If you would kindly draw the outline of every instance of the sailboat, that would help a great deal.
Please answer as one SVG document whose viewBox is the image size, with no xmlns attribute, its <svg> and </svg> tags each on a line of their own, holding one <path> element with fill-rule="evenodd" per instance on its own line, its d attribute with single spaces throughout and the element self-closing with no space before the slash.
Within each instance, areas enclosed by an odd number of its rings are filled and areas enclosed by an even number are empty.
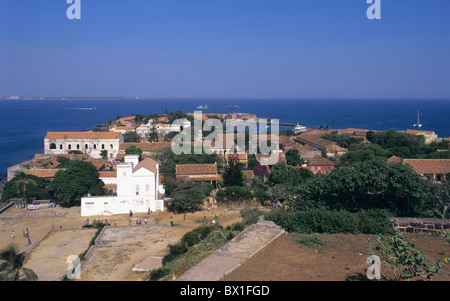
<svg viewBox="0 0 450 301">
<path fill-rule="evenodd" d="M 417 113 L 417 123 L 413 125 L 415 126 L 413 127 L 418 127 L 418 128 L 422 127 L 422 123 L 421 125 L 420 120 L 419 115 L 420 117 L 419 110 Z"/>
</svg>

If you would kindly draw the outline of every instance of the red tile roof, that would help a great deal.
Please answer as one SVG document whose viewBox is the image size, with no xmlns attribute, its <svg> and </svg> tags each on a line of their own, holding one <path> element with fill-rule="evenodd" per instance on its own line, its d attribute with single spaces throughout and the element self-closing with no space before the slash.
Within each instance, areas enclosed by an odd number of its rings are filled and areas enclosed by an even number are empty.
<svg viewBox="0 0 450 301">
<path fill-rule="evenodd" d="M 179 176 L 204 175 L 217 175 L 217 168 L 216 164 L 177 164 L 176 167 L 176 175 Z"/>
<path fill-rule="evenodd" d="M 308 161 L 307 165 L 310 166 L 335 166 L 335 163 L 332 161 L 322 156 L 318 155 L 316 155 L 316 156 L 308 158 L 304 158 L 305 161 Z"/>
<path fill-rule="evenodd" d="M 402 164 L 407 164 L 411 166 L 418 174 L 445 174 L 450 173 L 450 159 L 404 159 Z"/>
<path fill-rule="evenodd" d="M 117 132 L 48 132 L 45 138 L 46 139 L 119 139 L 121 133 Z"/>
<path fill-rule="evenodd" d="M 159 163 L 149 157 L 146 157 L 134 167 L 133 172 L 133 173 L 137 171 L 142 168 L 146 169 L 156 174 L 158 173 L 158 169 L 157 166 Z"/>
<path fill-rule="evenodd" d="M 406 133 L 414 135 L 420 134 L 424 134 L 429 135 L 435 134 L 436 133 L 432 131 L 416 130 L 409 130 L 409 128 L 406 132 Z"/>
<path fill-rule="evenodd" d="M 26 172 L 26 174 L 36 176 L 42 178 L 54 178 L 55 174 L 60 170 L 58 169 L 38 169 L 34 170 L 30 170 Z"/>
<path fill-rule="evenodd" d="M 134 142 L 136 143 L 128 142 L 120 143 L 119 149 L 120 151 L 124 151 L 129 147 L 133 145 L 138 148 L 145 152 L 151 152 L 160 150 L 171 146 L 171 142 L 153 142 L 155 143 L 147 142 L 140 143 Z"/>
<path fill-rule="evenodd" d="M 117 171 L 102 171 L 100 172 L 99 173 L 99 177 L 102 178 L 116 178 L 117 176 Z"/>
</svg>

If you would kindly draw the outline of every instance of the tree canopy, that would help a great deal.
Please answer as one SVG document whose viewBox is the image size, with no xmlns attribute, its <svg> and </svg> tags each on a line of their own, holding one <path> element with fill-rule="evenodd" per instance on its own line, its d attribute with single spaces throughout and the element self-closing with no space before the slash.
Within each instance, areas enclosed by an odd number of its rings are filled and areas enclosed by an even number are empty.
<svg viewBox="0 0 450 301">
<path fill-rule="evenodd" d="M 198 211 L 203 203 L 206 197 L 209 196 L 212 190 L 211 185 L 192 181 L 188 181 L 181 184 L 181 185 L 174 189 L 171 195 L 172 199 L 167 204 L 168 210 L 177 214 L 181 212 L 191 212 Z"/>
<path fill-rule="evenodd" d="M 89 194 L 93 196 L 103 195 L 104 191 L 103 190 L 104 183 L 99 178 L 99 174 L 95 166 L 88 162 L 77 160 L 73 160 L 68 165 L 67 169 L 61 170 L 56 173 L 54 179 L 49 185 L 49 190 L 57 201 L 59 201 L 62 206 L 69 206 L 80 205 L 82 197 L 86 196 Z"/>
<path fill-rule="evenodd" d="M 47 187 L 50 182 L 51 181 L 45 178 L 40 178 L 32 175 L 28 175 L 24 173 L 21 173 L 13 178 L 11 181 L 6 182 L 3 188 L 1 198 L 1 202 L 6 202 L 10 199 L 15 198 L 23 198 L 24 196 L 23 190 L 24 180 L 25 179 L 30 183 L 32 180 L 35 184 L 26 184 L 25 198 L 35 198 L 40 200 L 44 200 L 49 199 L 51 195 L 47 189 Z M 19 187 L 22 186 L 22 189 Z"/>
<path fill-rule="evenodd" d="M 367 209 L 386 209 L 396 216 L 404 216 L 413 217 L 424 216 L 429 209 L 429 200 L 432 193 L 432 187 L 430 183 L 417 174 L 408 166 L 397 164 L 388 164 L 381 160 L 362 162 L 343 167 L 326 176 L 316 177 L 312 181 L 308 181 L 296 188 L 296 197 L 289 203 L 294 208 L 302 209 L 313 204 L 318 207 L 327 208 L 334 210 L 344 210 L 355 211 Z"/>
</svg>

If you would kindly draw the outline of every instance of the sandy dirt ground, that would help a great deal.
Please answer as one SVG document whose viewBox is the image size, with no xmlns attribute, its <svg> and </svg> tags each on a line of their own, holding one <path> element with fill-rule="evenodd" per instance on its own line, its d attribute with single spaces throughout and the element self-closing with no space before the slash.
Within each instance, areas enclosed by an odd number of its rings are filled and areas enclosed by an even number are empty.
<svg viewBox="0 0 450 301">
<path fill-rule="evenodd" d="M 88 248 L 90 242 L 96 231 L 95 229 L 82 229 L 78 230 L 58 230 L 52 231 L 31 252 L 26 258 L 24 266 L 33 270 L 38 276 L 40 281 L 56 281 L 61 280 L 66 273 L 68 268 L 71 264 L 71 262 L 67 263 L 68 256 L 77 256 Z"/>
<path fill-rule="evenodd" d="M 162 256 L 166 254 L 168 244 L 175 243 L 187 232 L 201 225 L 204 218 L 210 222 L 217 215 L 220 224 L 225 227 L 241 220 L 240 209 L 220 209 L 178 215 L 168 212 L 151 213 L 150 215 L 137 213 L 130 219 L 129 214 L 118 215 L 89 217 L 90 221 L 97 219 L 104 220 L 112 225 L 103 235 L 101 240 L 111 240 L 110 247 L 96 247 L 89 258 L 83 264 L 81 280 L 142 280 L 147 272 L 132 272 L 133 266 L 149 256 Z M 34 210 L 12 207 L 0 215 L 0 250 L 11 243 L 15 243 L 19 248 L 20 252 L 29 251 L 36 242 L 53 227 L 65 231 L 54 231 L 39 243 L 27 257 L 24 266 L 35 269 L 41 280 L 58 279 L 63 277 L 68 266 L 67 262 L 67 255 L 77 255 L 87 250 L 90 241 L 95 234 L 95 230 L 80 229 L 86 221 L 86 217 L 81 217 L 80 207 L 64 208 L 59 207 Z M 27 227 L 30 232 L 31 245 L 22 233 Z M 140 217 L 143 225 L 136 225 L 136 217 Z M 153 226 L 155 216 L 157 216 L 159 225 Z M 143 223 L 146 216 L 149 224 Z M 12 231 L 16 233 L 12 239 Z M 174 226 L 169 227 L 171 221 Z"/>
<path fill-rule="evenodd" d="M 325 244 L 319 247 L 310 247 L 299 243 L 300 238 L 305 235 L 290 233 L 281 236 L 245 262 L 239 267 L 221 280 L 226 281 L 368 281 L 366 274 L 370 264 L 365 263 L 369 253 L 368 237 L 372 242 L 374 248 L 377 236 L 368 235 L 324 234 L 318 235 Z M 438 236 L 418 235 L 409 235 L 407 240 L 415 245 L 417 249 L 424 251 L 431 264 L 438 259 L 442 262 L 450 255 L 450 245 L 444 244 L 442 239 Z M 443 269 L 443 273 L 432 278 L 437 281 L 450 281 L 450 263 L 446 263 Z M 380 274 L 392 279 L 393 273 L 388 265 L 382 262 Z"/>
</svg>

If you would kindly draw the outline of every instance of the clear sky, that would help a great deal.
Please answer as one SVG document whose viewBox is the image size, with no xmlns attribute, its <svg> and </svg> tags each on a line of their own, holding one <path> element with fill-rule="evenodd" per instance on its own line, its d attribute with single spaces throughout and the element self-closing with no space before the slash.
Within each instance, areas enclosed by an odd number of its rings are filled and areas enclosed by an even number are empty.
<svg viewBox="0 0 450 301">
<path fill-rule="evenodd" d="M 65 14 L 69 4 L 64 0 L 0 0 L 0 96 L 114 96 L 169 97 L 249 97 L 348 98 L 450 98 L 450 0 L 381 0 L 381 20 L 369 20 L 365 14 L 370 5 L 364 0 L 81 0 L 81 20 L 69 20 Z"/>
</svg>

